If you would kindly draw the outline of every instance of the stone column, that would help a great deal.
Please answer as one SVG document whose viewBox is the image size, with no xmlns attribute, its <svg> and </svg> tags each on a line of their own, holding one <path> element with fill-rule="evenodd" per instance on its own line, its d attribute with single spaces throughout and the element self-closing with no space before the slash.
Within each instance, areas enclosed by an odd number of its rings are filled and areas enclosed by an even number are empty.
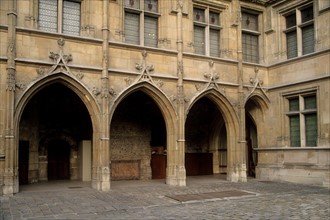
<svg viewBox="0 0 330 220">
<path fill-rule="evenodd" d="M 177 125 L 178 129 L 177 140 L 176 146 L 171 148 L 168 152 L 168 156 L 167 179 L 167 184 L 171 185 L 184 186 L 186 185 L 185 157 L 185 110 L 185 100 L 183 86 L 183 48 L 182 25 L 182 18 L 183 0 L 177 0 L 178 5 L 177 20 L 177 51 L 178 49 L 177 64 L 178 68 L 177 69 L 178 78 L 177 89 L 177 108 L 178 116 Z"/>
<path fill-rule="evenodd" d="M 109 0 L 103 0 L 102 23 L 102 29 L 103 43 L 102 47 L 103 59 L 102 63 L 101 86 L 101 101 L 100 132 L 99 139 L 93 143 L 97 143 L 97 146 L 92 146 L 99 149 L 93 152 L 98 154 L 93 156 L 95 161 L 92 162 L 97 164 L 92 167 L 95 167 L 96 176 L 95 180 L 93 177 L 92 187 L 100 191 L 110 191 L 110 177 L 109 142 L 109 103 L 109 79 L 108 75 L 109 59 L 109 26 L 108 22 L 109 16 Z"/>
<path fill-rule="evenodd" d="M 237 144 L 238 149 L 236 150 L 237 158 L 236 164 L 237 168 L 236 169 L 238 173 L 238 181 L 245 182 L 247 181 L 246 164 L 246 139 L 245 116 L 245 100 L 243 88 L 243 68 L 242 61 L 243 63 L 242 38 L 242 30 L 241 19 L 239 19 L 237 29 L 237 45 L 238 51 L 237 49 L 238 67 L 238 82 L 239 86 L 238 91 L 238 105 L 239 127 L 239 135 L 238 146 Z M 237 11 L 240 13 L 239 17 L 241 18 L 241 13 L 240 4 L 239 4 L 235 7 L 237 7 Z"/>
<path fill-rule="evenodd" d="M 7 74 L 6 89 L 4 97 L 4 106 L 5 104 L 4 113 L 4 135 L 5 163 L 4 178 L 3 195 L 11 195 L 14 193 L 18 192 L 18 170 L 17 145 L 18 141 L 15 136 L 14 129 L 14 106 L 15 94 L 16 72 L 16 66 L 15 62 L 16 54 L 16 23 L 17 19 L 16 4 L 16 0 L 9 0 L 8 5 L 8 34 L 7 57 Z"/>
</svg>

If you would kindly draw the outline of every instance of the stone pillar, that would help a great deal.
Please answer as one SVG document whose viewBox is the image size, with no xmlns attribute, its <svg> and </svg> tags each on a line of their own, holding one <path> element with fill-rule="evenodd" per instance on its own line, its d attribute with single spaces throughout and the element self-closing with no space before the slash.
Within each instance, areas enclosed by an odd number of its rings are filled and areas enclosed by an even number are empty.
<svg viewBox="0 0 330 220">
<path fill-rule="evenodd" d="M 110 128 L 109 121 L 109 79 L 108 75 L 109 61 L 109 26 L 108 22 L 109 16 L 109 0 L 103 0 L 102 11 L 102 35 L 103 39 L 102 50 L 103 58 L 102 63 L 101 86 L 101 114 L 99 118 L 100 128 L 98 135 L 94 134 L 98 131 L 93 131 L 94 133 L 93 139 L 97 138 L 97 140 L 94 140 L 93 148 L 95 148 L 93 151 L 93 170 L 92 187 L 100 191 L 110 191 L 110 162 L 109 147 L 110 142 L 109 138 L 110 134 L 109 132 Z"/>
<path fill-rule="evenodd" d="M 242 61 L 243 63 L 242 38 L 242 29 L 241 20 L 239 20 L 237 28 L 237 45 L 238 51 L 237 49 L 238 65 L 238 82 L 239 86 L 238 91 L 238 105 L 239 127 L 239 138 L 236 152 L 237 156 L 236 166 L 237 166 L 238 177 L 238 181 L 245 182 L 247 181 L 246 164 L 246 139 L 245 116 L 245 100 L 243 88 L 243 68 Z M 237 11 L 240 12 L 240 5 L 239 2 L 236 6 Z"/>
<path fill-rule="evenodd" d="M 183 0 L 177 0 L 178 11 L 177 14 L 177 51 L 178 49 L 177 64 L 178 68 L 177 69 L 178 78 L 177 89 L 177 108 L 178 116 L 177 125 L 178 129 L 177 140 L 176 144 L 168 150 L 168 157 L 167 178 L 166 182 L 170 185 L 185 186 L 186 184 L 185 158 L 185 111 L 185 100 L 183 86 L 183 48 L 182 25 L 182 18 Z"/>
<path fill-rule="evenodd" d="M 17 148 L 18 140 L 16 140 L 14 129 L 14 107 L 16 75 L 16 66 L 15 62 L 16 54 L 16 23 L 17 19 L 16 4 L 16 0 L 10 0 L 8 3 L 8 27 L 7 64 L 7 75 L 6 88 L 4 100 L 4 106 L 5 104 L 4 113 L 4 134 L 5 156 L 4 184 L 3 189 L 3 195 L 11 195 L 14 193 L 18 192 L 18 167 Z"/>
</svg>

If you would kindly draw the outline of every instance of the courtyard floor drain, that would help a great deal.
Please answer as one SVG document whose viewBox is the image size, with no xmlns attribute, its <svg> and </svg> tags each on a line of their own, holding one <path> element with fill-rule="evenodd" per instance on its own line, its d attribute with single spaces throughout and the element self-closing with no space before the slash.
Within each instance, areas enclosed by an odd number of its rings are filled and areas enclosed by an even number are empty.
<svg viewBox="0 0 330 220">
<path fill-rule="evenodd" d="M 73 187 L 69 187 L 67 188 L 72 189 L 82 188 L 84 187 L 78 186 L 71 186 Z"/>
<path fill-rule="evenodd" d="M 172 199 L 176 200 L 180 202 L 184 202 L 202 200 L 208 200 L 226 198 L 233 197 L 250 196 L 255 195 L 257 194 L 243 191 L 236 190 L 232 190 L 230 191 L 212 192 L 206 193 L 192 194 L 176 195 L 166 196 Z"/>
</svg>

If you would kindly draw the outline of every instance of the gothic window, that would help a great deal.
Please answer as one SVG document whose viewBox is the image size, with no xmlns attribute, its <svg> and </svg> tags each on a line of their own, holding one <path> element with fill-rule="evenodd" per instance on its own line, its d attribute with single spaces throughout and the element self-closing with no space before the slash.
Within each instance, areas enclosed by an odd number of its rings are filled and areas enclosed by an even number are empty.
<svg viewBox="0 0 330 220">
<path fill-rule="evenodd" d="M 296 9 L 285 16 L 286 25 L 286 29 L 284 32 L 286 35 L 287 57 L 288 59 L 307 54 L 314 52 L 314 19 L 313 6 L 308 6 L 301 9 Z"/>
<path fill-rule="evenodd" d="M 125 20 L 124 24 L 125 42 L 131 44 L 153 47 L 158 47 L 158 17 L 160 16 L 158 13 L 158 0 L 125 0 Z"/>
<path fill-rule="evenodd" d="M 38 20 L 39 29 L 44 31 L 51 32 L 56 32 L 65 34 L 76 35 L 80 35 L 80 24 L 81 4 L 80 0 L 39 0 L 39 22 Z"/>
<path fill-rule="evenodd" d="M 208 8 L 194 8 L 193 12 L 194 28 L 194 49 L 196 54 L 206 55 L 209 56 L 220 57 L 220 32 L 221 28 L 220 23 L 220 13 L 213 11 Z"/>
<path fill-rule="evenodd" d="M 293 96 L 288 98 L 289 106 L 289 111 L 287 115 L 289 119 L 290 137 L 290 147 L 304 147 L 317 146 L 317 105 L 316 94 L 311 94 L 304 94 Z"/>
<path fill-rule="evenodd" d="M 242 43 L 243 61 L 248 62 L 255 63 L 259 63 L 259 36 L 260 34 L 258 24 L 258 15 L 256 14 L 246 12 L 242 12 Z"/>
</svg>

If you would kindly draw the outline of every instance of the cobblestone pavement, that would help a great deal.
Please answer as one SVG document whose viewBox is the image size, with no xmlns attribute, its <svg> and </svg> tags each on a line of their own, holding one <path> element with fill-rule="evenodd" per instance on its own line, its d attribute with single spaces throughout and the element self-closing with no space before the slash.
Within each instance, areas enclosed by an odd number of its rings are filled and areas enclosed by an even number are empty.
<svg viewBox="0 0 330 220">
<path fill-rule="evenodd" d="M 112 182 L 111 191 L 106 193 L 97 191 L 80 182 L 63 182 L 59 184 L 50 183 L 46 184 L 37 184 L 21 187 L 21 192 L 10 197 L 0 197 L 0 220 L 15 219 L 113 219 L 214 219 L 314 219 L 326 220 L 330 219 L 330 197 L 328 188 L 287 183 L 260 181 L 250 178 L 247 183 L 235 183 L 229 182 L 218 176 L 205 176 L 203 177 L 188 177 L 186 187 L 177 187 L 169 186 L 158 180 L 154 181 L 123 181 Z M 196 194 L 229 191 L 231 190 L 247 192 L 252 194 L 240 196 L 194 200 L 186 202 L 182 202 L 169 198 L 177 195 Z"/>
</svg>

